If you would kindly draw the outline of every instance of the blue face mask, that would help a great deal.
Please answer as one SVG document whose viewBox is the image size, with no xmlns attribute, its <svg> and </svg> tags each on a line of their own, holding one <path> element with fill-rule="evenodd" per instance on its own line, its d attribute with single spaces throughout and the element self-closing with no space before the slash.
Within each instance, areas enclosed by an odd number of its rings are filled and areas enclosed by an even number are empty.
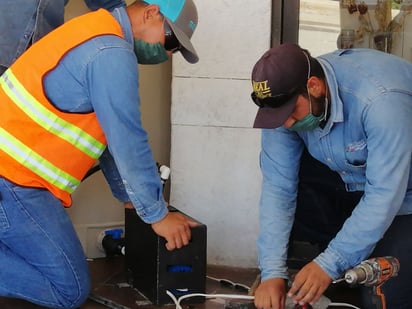
<svg viewBox="0 0 412 309">
<path fill-rule="evenodd" d="M 309 98 L 310 110 L 309 114 L 300 120 L 296 121 L 289 129 L 296 132 L 303 131 L 311 131 L 318 127 L 321 121 L 325 120 L 326 119 L 328 104 L 328 100 L 326 96 L 325 99 L 325 109 L 323 114 L 319 116 L 316 116 L 312 114 L 312 104 L 311 99 L 309 94 L 308 92 Z"/>
<path fill-rule="evenodd" d="M 158 64 L 167 61 L 169 57 L 164 47 L 160 42 L 156 43 L 148 43 L 137 38 L 134 42 L 134 51 L 136 55 L 139 64 Z"/>
</svg>

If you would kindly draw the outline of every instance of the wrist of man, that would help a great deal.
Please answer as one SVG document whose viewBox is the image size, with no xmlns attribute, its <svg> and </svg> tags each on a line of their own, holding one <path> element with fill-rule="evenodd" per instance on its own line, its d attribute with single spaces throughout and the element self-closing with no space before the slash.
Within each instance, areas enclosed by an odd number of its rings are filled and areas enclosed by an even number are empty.
<svg viewBox="0 0 412 309">
<path fill-rule="evenodd" d="M 340 275 L 351 266 L 346 263 L 345 263 L 341 257 L 330 249 L 331 248 L 327 248 L 326 250 L 317 256 L 314 260 L 314 262 L 318 264 L 332 279 L 336 279 L 340 277 Z"/>
</svg>

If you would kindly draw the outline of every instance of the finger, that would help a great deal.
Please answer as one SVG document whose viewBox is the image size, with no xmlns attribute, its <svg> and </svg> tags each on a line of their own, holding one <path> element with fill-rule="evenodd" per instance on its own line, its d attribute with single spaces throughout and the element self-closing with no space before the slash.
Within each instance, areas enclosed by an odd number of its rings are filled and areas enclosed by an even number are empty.
<svg viewBox="0 0 412 309">
<path fill-rule="evenodd" d="M 175 241 L 169 240 L 165 245 L 167 250 L 170 251 L 174 250 L 176 247 L 175 243 L 173 242 Z"/>
<path fill-rule="evenodd" d="M 188 223 L 190 227 L 194 227 L 198 226 L 198 223 L 194 221 L 190 220 L 188 220 Z"/>
<path fill-rule="evenodd" d="M 316 293 L 312 299 L 313 300 L 311 300 L 308 302 L 312 305 L 318 301 L 322 295 L 323 294 L 322 289 L 318 289 L 317 293 Z"/>
<path fill-rule="evenodd" d="M 295 294 L 294 300 L 299 303 L 303 301 L 305 301 L 305 297 L 307 297 L 308 293 L 311 298 L 312 298 L 314 294 L 314 291 L 316 294 L 317 289 L 315 288 L 313 284 L 308 284 L 310 283 L 306 281 Z"/>
<path fill-rule="evenodd" d="M 185 246 L 189 244 L 190 236 L 190 231 L 189 233 L 187 232 L 183 233 L 181 235 L 181 241 L 182 245 L 186 245 Z"/>
<path fill-rule="evenodd" d="M 184 237 L 184 243 L 185 245 L 189 244 L 190 238 L 191 240 L 191 230 L 189 226 L 186 226 Z"/>
<path fill-rule="evenodd" d="M 290 297 L 293 297 L 300 291 L 302 284 L 301 284 L 296 280 L 295 279 L 292 283 L 287 295 Z"/>
<path fill-rule="evenodd" d="M 302 287 L 298 292 L 294 298 L 295 301 L 301 303 L 309 293 L 309 290 Z"/>
<path fill-rule="evenodd" d="M 306 294 L 299 302 L 300 305 L 307 304 L 305 303 L 310 303 L 312 301 L 313 297 L 312 292 L 311 294 L 310 292 Z"/>
<path fill-rule="evenodd" d="M 315 287 L 313 287 L 304 295 L 303 296 L 299 303 L 303 304 L 304 303 L 310 303 L 312 304 L 316 302 L 320 296 L 319 293 L 319 289 Z"/>
<path fill-rule="evenodd" d="M 271 300 L 270 297 L 260 297 L 256 299 L 255 300 L 255 307 L 259 309 L 267 309 L 272 308 Z"/>
<path fill-rule="evenodd" d="M 177 235 L 174 240 L 175 244 L 175 248 L 181 248 L 183 245 L 182 238 L 181 240 L 181 235 Z"/>
</svg>

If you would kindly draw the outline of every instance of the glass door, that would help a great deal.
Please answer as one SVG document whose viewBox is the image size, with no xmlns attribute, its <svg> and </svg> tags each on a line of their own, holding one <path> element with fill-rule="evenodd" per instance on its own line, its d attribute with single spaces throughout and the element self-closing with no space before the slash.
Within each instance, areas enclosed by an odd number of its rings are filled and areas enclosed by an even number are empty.
<svg viewBox="0 0 412 309">
<path fill-rule="evenodd" d="M 412 0 L 300 0 L 299 9 L 298 43 L 304 48 L 308 49 L 315 56 L 340 48 L 372 48 L 396 55 L 412 62 Z"/>
</svg>

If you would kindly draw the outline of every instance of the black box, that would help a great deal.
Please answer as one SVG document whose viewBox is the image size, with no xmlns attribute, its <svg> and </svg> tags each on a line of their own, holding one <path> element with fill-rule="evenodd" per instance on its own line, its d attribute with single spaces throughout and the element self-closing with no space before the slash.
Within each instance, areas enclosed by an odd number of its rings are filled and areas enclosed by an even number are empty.
<svg viewBox="0 0 412 309">
<path fill-rule="evenodd" d="M 207 227 L 203 224 L 192 218 L 199 225 L 191 229 L 192 238 L 188 245 L 172 251 L 168 251 L 165 246 L 166 242 L 165 239 L 155 234 L 150 225 L 143 222 L 134 209 L 125 209 L 125 227 L 126 265 L 132 285 L 152 302 L 156 305 L 173 304 L 172 300 L 166 292 L 167 290 L 174 294 L 177 298 L 182 295 L 194 293 L 205 293 L 206 269 Z M 205 297 L 189 297 L 181 303 L 199 303 L 204 302 Z M 171 206 L 169 206 L 169 211 L 182 212 Z M 182 214 L 190 218 L 190 217 L 183 213 Z"/>
</svg>

